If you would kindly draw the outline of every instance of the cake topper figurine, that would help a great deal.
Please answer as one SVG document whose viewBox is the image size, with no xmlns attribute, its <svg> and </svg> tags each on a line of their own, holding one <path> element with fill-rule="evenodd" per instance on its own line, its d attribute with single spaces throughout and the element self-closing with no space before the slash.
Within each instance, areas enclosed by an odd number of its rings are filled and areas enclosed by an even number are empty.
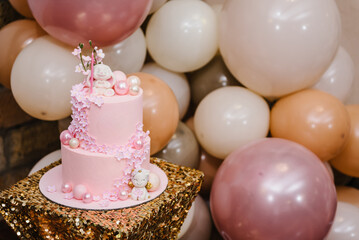
<svg viewBox="0 0 359 240">
<path fill-rule="evenodd" d="M 78 58 L 80 62 L 76 67 L 75 72 L 80 72 L 86 76 L 83 84 L 86 88 L 90 94 L 107 96 L 108 97 L 114 96 L 115 94 L 120 95 L 130 95 L 134 96 L 139 94 L 140 90 L 140 79 L 136 76 L 131 76 L 127 77 L 123 72 L 119 71 L 112 72 L 109 66 L 105 65 L 102 61 L 105 56 L 102 49 L 92 45 L 92 41 L 90 39 L 89 44 L 91 48 L 91 57 L 83 54 L 84 44 L 80 43 L 74 50 L 72 54 Z"/>
<path fill-rule="evenodd" d="M 131 199 L 141 201 L 150 198 L 150 196 L 146 188 L 146 186 L 148 183 L 150 171 L 145 169 L 137 169 L 132 172 L 131 180 L 133 185 L 133 188 L 131 192 Z"/>
</svg>

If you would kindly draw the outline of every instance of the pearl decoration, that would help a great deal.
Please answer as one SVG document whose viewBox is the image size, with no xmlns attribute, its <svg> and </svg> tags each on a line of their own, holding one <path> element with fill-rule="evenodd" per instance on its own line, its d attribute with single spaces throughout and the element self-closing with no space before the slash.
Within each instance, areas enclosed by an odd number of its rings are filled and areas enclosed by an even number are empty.
<svg viewBox="0 0 359 240">
<path fill-rule="evenodd" d="M 118 198 L 123 201 L 124 200 L 128 199 L 128 195 L 129 195 L 127 191 L 125 190 L 121 190 L 118 195 Z"/>
<path fill-rule="evenodd" d="M 152 187 L 149 189 L 147 190 L 150 192 L 157 190 L 160 186 L 160 179 L 158 175 L 154 173 L 151 172 L 149 175 L 149 180 L 148 182 L 152 184 Z"/>
<path fill-rule="evenodd" d="M 73 191 L 73 195 L 75 199 L 82 200 L 84 196 L 87 192 L 87 190 L 86 186 L 85 186 L 81 184 L 75 186 Z"/>
<path fill-rule="evenodd" d="M 133 75 L 133 76 L 128 77 L 127 81 L 130 86 L 134 86 L 135 85 L 139 86 L 141 82 L 139 77 Z"/>
<path fill-rule="evenodd" d="M 115 85 L 114 89 L 115 89 L 116 94 L 121 95 L 126 95 L 128 93 L 129 89 L 129 87 L 126 81 L 118 81 Z"/>
<path fill-rule="evenodd" d="M 69 183 L 64 183 L 62 186 L 62 192 L 65 193 L 70 193 L 72 190 L 72 185 Z"/>
<path fill-rule="evenodd" d="M 61 143 L 65 145 L 69 145 L 69 141 L 73 138 L 73 135 L 67 130 L 63 130 L 65 131 L 62 131 L 60 135 L 60 139 Z"/>
<path fill-rule="evenodd" d="M 86 192 L 83 196 L 83 199 L 82 199 L 84 203 L 91 203 L 93 201 L 93 197 L 92 194 L 87 192 L 87 194 Z"/>
<path fill-rule="evenodd" d="M 134 145 L 135 149 L 140 150 L 143 146 L 144 145 L 142 139 L 136 139 L 138 140 L 134 141 Z"/>
<path fill-rule="evenodd" d="M 129 91 L 130 95 L 137 95 L 139 93 L 140 89 L 141 88 L 137 85 L 131 85 L 131 88 L 130 86 Z"/>
<path fill-rule="evenodd" d="M 79 140 L 75 138 L 72 138 L 69 142 L 69 146 L 73 149 L 80 147 L 79 146 Z"/>
</svg>

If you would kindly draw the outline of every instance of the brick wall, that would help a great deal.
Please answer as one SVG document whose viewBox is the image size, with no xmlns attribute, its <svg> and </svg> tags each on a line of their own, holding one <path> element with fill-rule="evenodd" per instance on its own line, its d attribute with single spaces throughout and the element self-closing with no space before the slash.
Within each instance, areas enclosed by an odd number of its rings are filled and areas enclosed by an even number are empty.
<svg viewBox="0 0 359 240">
<path fill-rule="evenodd" d="M 21 109 L 17 104 L 10 90 L 0 86 L 0 191 L 10 186 L 26 176 L 37 161 L 47 154 L 60 148 L 58 125 L 57 121 L 43 121 L 32 118 L 24 112 Z"/>
</svg>

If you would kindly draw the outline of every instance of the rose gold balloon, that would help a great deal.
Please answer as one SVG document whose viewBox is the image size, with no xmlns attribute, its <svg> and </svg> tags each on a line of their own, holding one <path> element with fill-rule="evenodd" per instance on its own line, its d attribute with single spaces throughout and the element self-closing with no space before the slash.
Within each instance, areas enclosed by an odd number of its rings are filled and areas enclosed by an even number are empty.
<svg viewBox="0 0 359 240">
<path fill-rule="evenodd" d="M 156 153 L 164 147 L 169 141 L 176 130 L 179 117 L 179 111 L 176 98 L 174 94 L 167 84 L 151 74 L 145 73 L 134 73 L 133 75 L 138 76 L 141 80 L 141 86 L 143 90 L 143 122 L 145 131 L 149 130 L 151 139 L 151 155 Z"/>
<path fill-rule="evenodd" d="M 212 156 L 206 152 L 202 149 L 201 152 L 199 170 L 201 170 L 204 174 L 204 180 L 202 184 L 200 193 L 204 196 L 207 197 L 209 196 L 213 181 L 215 177 L 216 173 L 218 169 L 222 163 L 223 159 L 219 159 Z"/>
<path fill-rule="evenodd" d="M 359 207 L 359 190 L 352 187 L 344 186 L 337 186 L 336 189 L 337 193 L 337 197 L 338 201 L 340 201 L 352 204 L 358 207 Z"/>
<path fill-rule="evenodd" d="M 343 173 L 347 175 L 355 177 L 359 177 L 359 105 L 347 105 L 346 108 L 350 116 L 351 128 L 350 132 L 349 139 L 342 152 L 338 156 L 331 160 L 331 165 L 338 170 Z"/>
<path fill-rule="evenodd" d="M 16 11 L 27 18 L 29 18 L 33 19 L 33 16 L 28 4 L 27 0 L 9 0 L 10 3 Z"/>
<path fill-rule="evenodd" d="M 303 145 L 313 152 L 323 161 L 329 160 L 339 154 L 347 140 L 349 136 L 350 128 L 350 121 L 348 113 L 343 104 L 335 97 L 327 93 L 318 90 L 308 89 L 290 95 L 282 98 L 276 102 L 271 112 L 271 119 L 270 130 L 273 137 L 288 139 Z"/>
<path fill-rule="evenodd" d="M 0 50 L 1 54 L 0 63 L 0 83 L 4 85 L 5 87 L 10 88 L 10 75 L 13 64 L 17 56 L 23 48 L 32 43 L 34 39 L 46 34 L 37 23 L 33 20 L 17 20 L 7 25 L 0 30 Z"/>
</svg>

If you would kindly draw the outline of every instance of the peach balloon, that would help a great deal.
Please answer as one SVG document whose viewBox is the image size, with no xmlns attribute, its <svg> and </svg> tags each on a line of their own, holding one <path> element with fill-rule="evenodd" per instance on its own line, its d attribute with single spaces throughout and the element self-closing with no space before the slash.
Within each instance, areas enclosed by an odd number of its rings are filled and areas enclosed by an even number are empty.
<svg viewBox="0 0 359 240">
<path fill-rule="evenodd" d="M 338 201 L 349 203 L 358 207 L 359 207 L 359 190 L 355 188 L 346 186 L 336 186 L 337 195 Z"/>
<path fill-rule="evenodd" d="M 6 87 L 10 89 L 10 76 L 12 67 L 17 56 L 21 51 L 23 49 L 37 38 L 47 33 L 33 20 L 27 20 L 19 20 L 12 22 L 0 29 L 0 50 L 1 54 L 0 63 L 0 83 Z"/>
<path fill-rule="evenodd" d="M 185 115 L 189 106 L 190 100 L 190 87 L 185 74 L 173 72 L 169 70 L 163 68 L 157 64 L 153 62 L 144 65 L 141 71 L 152 74 L 156 76 L 167 84 L 175 94 L 179 107 L 179 116 L 181 120 Z"/>
<path fill-rule="evenodd" d="M 165 68 L 175 72 L 189 72 L 200 68 L 210 61 L 214 56 L 217 51 L 218 47 L 217 17 L 213 9 L 207 4 L 201 1 L 168 1 L 151 17 L 146 30 L 146 38 L 149 53 L 157 63 Z"/>
<path fill-rule="evenodd" d="M 346 108 L 350 116 L 351 128 L 348 141 L 343 150 L 339 155 L 330 161 L 331 165 L 338 170 L 343 173 L 350 176 L 355 177 L 359 177 L 359 105 L 347 105 Z"/>
<path fill-rule="evenodd" d="M 176 98 L 174 94 L 168 85 L 154 75 L 140 72 L 140 73 L 129 74 L 137 76 L 141 79 L 141 86 L 143 90 L 143 122 L 145 131 L 149 130 L 151 139 L 151 155 L 155 154 L 163 148 L 169 141 L 176 130 L 178 124 L 179 114 L 178 106 Z"/>
<path fill-rule="evenodd" d="M 146 55 L 146 42 L 144 34 L 141 28 L 139 28 L 132 34 L 124 40 L 116 44 L 103 48 L 103 52 L 105 53 L 105 63 L 113 69 L 120 70 L 128 74 L 140 71 L 145 61 Z"/>
<path fill-rule="evenodd" d="M 217 89 L 208 94 L 200 103 L 196 110 L 194 117 L 194 125 L 197 138 L 201 146 L 210 154 L 218 158 L 223 159 L 235 149 L 255 139 L 263 138 L 267 136 L 269 125 L 269 108 L 264 99 L 246 88 L 233 86 L 231 87 L 225 87 Z"/>
<path fill-rule="evenodd" d="M 318 81 L 321 76 L 329 66 L 338 48 L 341 32 L 340 16 L 334 0 L 303 0 L 299 1 L 257 0 L 226 0 L 220 15 L 219 28 L 219 45 L 221 53 L 230 71 L 243 85 L 266 97 L 279 97 L 311 86 Z"/>
<path fill-rule="evenodd" d="M 288 139 L 303 145 L 313 152 L 323 161 L 327 161 L 339 154 L 342 151 L 350 133 L 350 119 L 348 113 L 343 104 L 335 97 L 325 92 L 312 89 L 307 89 L 282 98 L 276 102 L 271 111 L 271 119 L 270 130 L 273 137 Z"/>
<path fill-rule="evenodd" d="M 9 0 L 10 3 L 16 11 L 27 18 L 31 18 L 32 19 L 34 18 L 28 4 L 27 0 Z"/>
<path fill-rule="evenodd" d="M 343 102 L 347 99 L 350 93 L 353 84 L 354 76 L 354 65 L 352 59 L 348 53 L 343 47 L 339 47 L 336 55 L 333 61 L 321 78 L 312 88 L 320 90 L 327 92 L 336 97 Z"/>
<path fill-rule="evenodd" d="M 62 43 L 47 35 L 37 38 L 34 42 L 23 49 L 17 57 L 14 63 L 11 74 L 11 82 L 12 92 L 17 102 L 21 108 L 31 116 L 44 120 L 56 120 L 64 118 L 71 114 L 70 91 L 73 85 L 83 81 L 83 75 L 74 71 L 76 65 L 79 64 L 79 60 L 71 54 L 74 49 Z"/>
</svg>

